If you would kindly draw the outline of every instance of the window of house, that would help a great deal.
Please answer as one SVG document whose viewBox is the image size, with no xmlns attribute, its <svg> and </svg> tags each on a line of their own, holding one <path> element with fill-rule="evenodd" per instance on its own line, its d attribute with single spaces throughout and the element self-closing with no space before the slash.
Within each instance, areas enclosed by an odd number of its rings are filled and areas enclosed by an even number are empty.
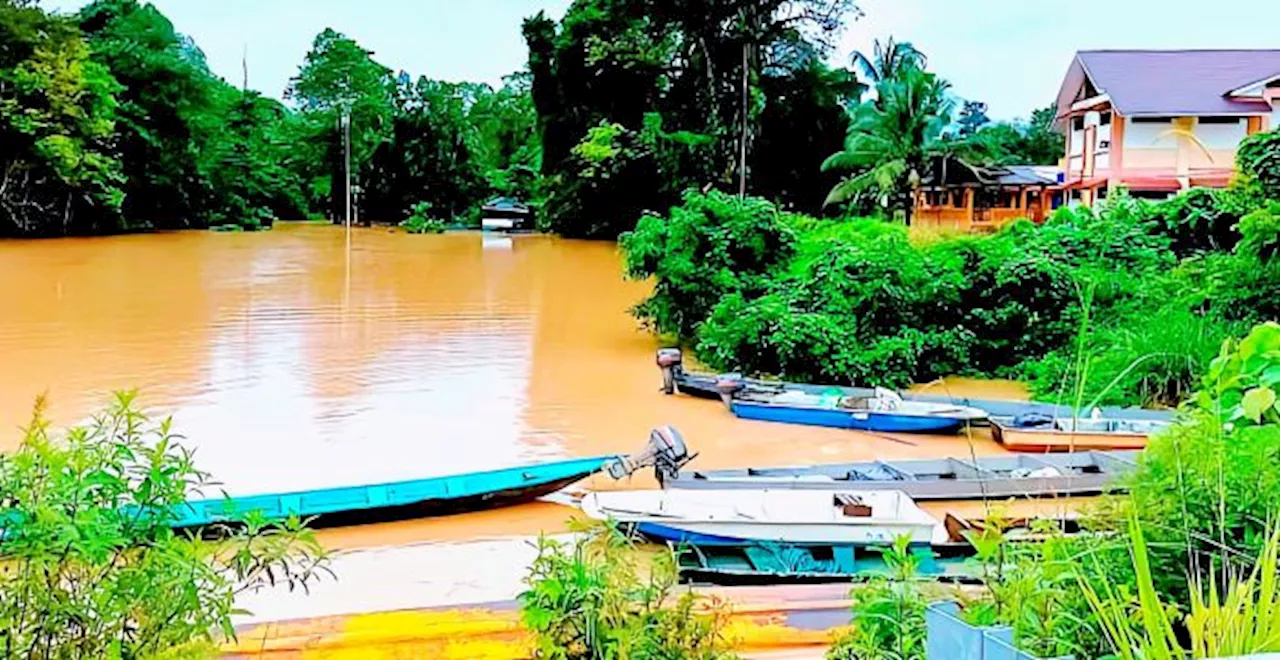
<svg viewBox="0 0 1280 660">
<path fill-rule="evenodd" d="M 1163 124 L 1170 123 L 1171 119 L 1167 117 L 1135 117 L 1131 120 L 1136 124 Z"/>
<path fill-rule="evenodd" d="M 1084 120 L 1083 116 L 1077 116 L 1072 119 L 1072 129 L 1076 131 L 1080 131 L 1084 129 Z"/>
<path fill-rule="evenodd" d="M 1201 117 L 1197 120 L 1202 124 L 1238 124 L 1241 120 L 1241 118 L 1237 117 L 1209 116 L 1207 117 Z"/>
<path fill-rule="evenodd" d="M 965 195 L 964 191 L 953 191 L 951 194 L 951 205 L 955 208 L 964 208 L 964 199 Z"/>
<path fill-rule="evenodd" d="M 1108 112 L 1101 113 L 1100 125 L 1106 126 L 1111 124 L 1112 117 L 1112 113 Z"/>
</svg>

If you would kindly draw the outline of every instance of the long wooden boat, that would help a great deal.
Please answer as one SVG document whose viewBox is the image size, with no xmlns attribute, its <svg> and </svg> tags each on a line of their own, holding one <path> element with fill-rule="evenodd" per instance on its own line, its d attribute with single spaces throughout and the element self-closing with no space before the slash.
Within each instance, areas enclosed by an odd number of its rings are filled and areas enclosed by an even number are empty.
<svg viewBox="0 0 1280 660">
<path fill-rule="evenodd" d="M 666 348 L 658 350 L 657 363 L 663 374 L 663 391 L 668 394 L 680 394 L 709 399 L 739 398 L 753 395 L 769 395 L 792 390 L 817 395 L 834 392 L 846 397 L 868 397 L 876 394 L 873 388 L 743 378 L 735 374 L 722 375 L 684 370 L 681 350 L 673 348 Z M 943 404 L 981 409 L 991 416 L 1010 417 L 1033 414 L 1059 418 L 1070 417 L 1073 413 L 1069 406 L 1038 402 L 971 398 L 967 397 L 917 392 L 899 392 L 904 401 Z M 1102 407 L 1103 416 L 1136 420 L 1171 421 L 1174 415 L 1171 411 L 1135 408 Z M 974 425 L 982 425 L 984 421 L 974 421 Z"/>
<path fill-rule="evenodd" d="M 600 470 L 618 459 L 613 455 L 528 465 L 497 470 L 379 484 L 191 501 L 176 507 L 174 527 L 197 527 L 242 520 L 245 515 L 256 512 L 270 519 L 282 519 L 290 516 L 317 517 L 316 523 L 323 526 L 383 521 L 448 514 L 501 507 L 526 502 L 559 490 Z"/>
<path fill-rule="evenodd" d="M 806 545 L 884 545 L 905 534 L 915 543 L 929 543 L 938 522 L 900 491 L 847 491 L 836 493 L 818 491 L 762 490 L 647 490 L 592 492 L 580 502 L 584 512 L 594 520 L 612 519 L 654 540 L 707 546 L 722 545 L 735 546 L 766 542 Z"/>
<path fill-rule="evenodd" d="M 1109 418 L 1105 417 L 1091 419 L 1071 417 L 1044 421 L 1038 425 L 1027 425 L 1016 418 L 998 417 L 991 420 L 993 438 L 1010 450 L 1036 452 L 1061 452 L 1086 450 L 1137 449 L 1145 448 L 1150 435 L 1168 428 L 1172 422 L 1142 419 Z"/>
<path fill-rule="evenodd" d="M 975 408 L 950 404 L 907 401 L 887 390 L 877 390 L 868 396 L 845 396 L 838 390 L 820 394 L 792 390 L 769 394 L 749 393 L 734 397 L 729 404 L 733 413 L 740 418 L 767 421 L 879 432 L 930 433 L 954 433 L 968 424 L 985 420 L 988 414 Z"/>
<path fill-rule="evenodd" d="M 879 575 L 889 575 L 891 570 L 878 549 L 849 546 L 800 546 L 789 544 L 757 544 L 741 546 L 706 546 L 671 543 L 671 548 L 675 555 L 681 579 L 686 582 L 722 585 L 754 585 L 842 583 L 862 580 Z M 972 583 L 980 580 L 963 552 L 941 555 L 928 546 L 918 545 L 910 550 L 916 561 L 918 575 L 944 581 Z"/>
<path fill-rule="evenodd" d="M 1117 478 L 1135 469 L 1138 452 L 1083 451 L 1071 454 L 1002 456 L 973 459 L 949 458 L 914 460 L 883 460 L 795 467 L 729 469 L 702 471 L 679 471 L 663 478 L 663 487 L 673 489 L 725 490 L 738 489 L 780 489 L 838 492 L 850 489 L 867 490 L 898 490 L 915 500 L 952 500 L 1097 494 L 1112 488 Z"/>
</svg>

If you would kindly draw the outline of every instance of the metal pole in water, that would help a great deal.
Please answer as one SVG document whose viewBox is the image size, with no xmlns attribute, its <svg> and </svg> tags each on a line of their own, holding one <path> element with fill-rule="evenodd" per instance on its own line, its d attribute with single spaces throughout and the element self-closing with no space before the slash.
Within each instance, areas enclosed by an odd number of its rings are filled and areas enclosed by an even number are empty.
<svg viewBox="0 0 1280 660">
<path fill-rule="evenodd" d="M 345 314 L 349 301 L 351 282 L 352 205 L 351 200 L 351 150 L 350 133 L 351 117 L 349 108 L 344 108 L 341 120 L 343 125 L 344 159 L 345 182 L 344 186 L 345 214 L 344 218 L 345 228 L 344 288 L 343 297 L 343 317 L 345 321 Z M 345 332 L 345 322 L 343 328 Z"/>
</svg>

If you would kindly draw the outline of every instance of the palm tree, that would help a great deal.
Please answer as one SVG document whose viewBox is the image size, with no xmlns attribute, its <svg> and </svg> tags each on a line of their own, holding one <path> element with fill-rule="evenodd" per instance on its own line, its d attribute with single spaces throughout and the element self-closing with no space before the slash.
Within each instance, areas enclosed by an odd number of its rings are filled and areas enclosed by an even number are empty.
<svg viewBox="0 0 1280 660">
<path fill-rule="evenodd" d="M 858 192 L 873 191 L 881 203 L 891 209 L 904 209 L 910 220 L 911 194 L 918 185 L 926 162 L 947 149 L 942 135 L 954 112 L 954 103 L 948 96 L 949 83 L 914 66 L 908 66 L 898 71 L 896 77 L 883 80 L 877 87 L 877 101 L 863 103 L 854 109 L 843 150 L 827 158 L 822 167 L 823 171 L 850 170 L 855 174 L 833 187 L 824 204 L 845 202 Z"/>
<path fill-rule="evenodd" d="M 856 51 L 852 57 L 852 65 L 861 70 L 872 85 L 899 77 L 902 71 L 912 68 L 924 70 L 927 62 L 926 56 L 908 42 L 897 42 L 890 36 L 884 43 L 875 38 L 873 55 L 869 56 L 861 51 Z"/>
</svg>

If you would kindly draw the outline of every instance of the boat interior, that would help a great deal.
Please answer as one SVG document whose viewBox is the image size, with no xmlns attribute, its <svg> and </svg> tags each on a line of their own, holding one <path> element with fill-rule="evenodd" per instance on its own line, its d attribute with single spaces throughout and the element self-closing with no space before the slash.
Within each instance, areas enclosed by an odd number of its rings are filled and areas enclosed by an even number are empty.
<svg viewBox="0 0 1280 660">
<path fill-rule="evenodd" d="M 984 458 L 976 461 L 952 458 L 900 461 L 883 461 L 823 465 L 808 467 L 754 468 L 692 473 L 693 479 L 751 478 L 761 480 L 775 479 L 782 480 L 810 479 L 817 481 L 917 481 L 964 480 L 1097 474 L 1114 470 L 1131 468 L 1137 452 L 1108 452 L 1090 451 L 1055 455 L 1021 455 Z"/>
</svg>

